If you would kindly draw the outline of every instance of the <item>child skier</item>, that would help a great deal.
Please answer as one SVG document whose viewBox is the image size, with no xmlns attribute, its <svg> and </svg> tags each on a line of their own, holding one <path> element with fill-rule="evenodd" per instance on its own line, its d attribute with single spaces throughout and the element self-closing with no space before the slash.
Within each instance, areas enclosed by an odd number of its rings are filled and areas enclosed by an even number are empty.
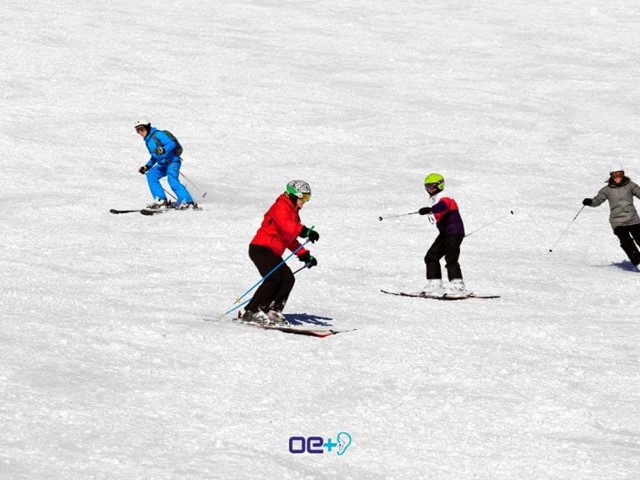
<svg viewBox="0 0 640 480">
<path fill-rule="evenodd" d="M 463 281 L 461 269 L 458 261 L 460 253 L 460 247 L 465 235 L 464 225 L 455 199 L 442 195 L 445 184 L 443 176 L 437 173 L 431 173 L 425 177 L 424 183 L 431 206 L 420 208 L 418 212 L 421 215 L 434 215 L 439 234 L 425 256 L 427 283 L 420 295 L 427 296 L 441 296 L 445 294 L 449 297 L 463 297 L 468 295 Z M 450 285 L 446 291 L 443 286 L 440 262 L 441 257 L 445 258 L 447 272 Z"/>
<path fill-rule="evenodd" d="M 167 177 L 169 185 L 176 195 L 177 201 L 175 208 L 180 209 L 197 208 L 196 204 L 188 191 L 179 180 L 179 173 L 181 165 L 180 155 L 176 151 L 178 144 L 164 131 L 158 130 L 147 120 L 141 120 L 135 122 L 135 130 L 142 137 L 151 156 L 147 163 L 138 169 L 139 173 L 146 174 L 148 185 L 154 200 L 147 208 L 152 209 L 166 208 L 171 206 L 160 182 L 160 178 Z"/>
<path fill-rule="evenodd" d="M 317 260 L 304 248 L 297 249 L 301 246 L 296 237 L 308 238 L 313 244 L 319 240 L 319 234 L 303 225 L 299 216 L 299 212 L 312 195 L 309 183 L 299 180 L 293 180 L 288 183 L 285 192 L 280 195 L 265 214 L 261 226 L 249 245 L 249 256 L 263 277 L 277 267 L 262 283 L 246 307 L 242 320 L 263 325 L 287 325 L 288 323 L 282 313 L 284 307 L 295 282 L 295 278 L 290 268 L 285 264 L 278 266 L 283 260 L 282 256 L 285 250 L 297 251 L 296 256 L 310 268 L 317 265 Z"/>
<path fill-rule="evenodd" d="M 640 198 L 640 187 L 626 176 L 622 164 L 614 163 L 610 169 L 610 176 L 605 187 L 601 188 L 597 195 L 592 198 L 586 198 L 581 202 L 585 206 L 596 207 L 608 200 L 610 211 L 609 220 L 614 233 L 620 239 L 620 245 L 637 270 L 640 263 L 640 253 L 637 245 L 640 245 L 640 217 L 633 204 L 633 196 Z"/>
</svg>

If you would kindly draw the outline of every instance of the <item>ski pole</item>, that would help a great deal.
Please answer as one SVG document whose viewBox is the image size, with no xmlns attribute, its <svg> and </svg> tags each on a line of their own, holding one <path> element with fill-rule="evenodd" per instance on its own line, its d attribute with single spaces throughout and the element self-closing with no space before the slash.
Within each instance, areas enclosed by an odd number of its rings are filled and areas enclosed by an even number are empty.
<svg viewBox="0 0 640 480">
<path fill-rule="evenodd" d="M 299 272 L 307 268 L 308 268 L 306 263 L 305 265 L 301 267 L 293 272 L 293 275 L 295 275 Z"/>
<path fill-rule="evenodd" d="M 294 255 L 307 244 L 308 244 L 310 240 L 308 240 L 302 244 L 297 248 L 270 271 L 259 280 L 239 297 L 237 297 L 235 303 L 239 303 L 241 299 L 261 283 L 272 274 L 279 268 L 286 263 L 288 259 Z M 313 230 L 313 225 L 309 230 Z"/>
<path fill-rule="evenodd" d="M 489 223 L 484 225 L 473 231 L 465 235 L 465 237 L 467 237 L 487 227 L 496 223 L 511 214 L 514 214 L 513 210 L 511 210 L 506 214 Z"/>
<path fill-rule="evenodd" d="M 583 210 L 586 207 L 583 205 L 579 210 L 577 213 L 569 223 L 565 230 L 561 233 L 560 237 L 557 240 L 549 250 L 549 252 L 553 252 L 553 250 L 560 241 L 568 231 L 571 226 Z"/>
<path fill-rule="evenodd" d="M 163 188 L 163 192 L 164 191 L 166 195 L 170 196 L 172 198 L 177 201 L 177 197 L 167 190 L 168 189 Z"/>
<path fill-rule="evenodd" d="M 246 304 L 250 302 L 252 298 L 253 297 L 250 298 L 245 300 L 241 303 L 236 305 L 224 313 L 223 315 L 226 315 Z M 307 268 L 307 267 L 306 263 L 304 266 L 300 268 L 293 272 L 293 275 L 295 275 L 302 270 Z"/>
<path fill-rule="evenodd" d="M 207 193 L 207 191 L 205 191 L 203 192 L 201 188 L 200 188 L 191 180 L 185 175 L 181 172 L 180 171 L 180 175 L 192 186 L 201 193 L 201 198 L 202 198 L 206 197 Z"/>
<path fill-rule="evenodd" d="M 230 309 L 225 312 L 221 317 L 230 313 L 246 304 L 250 302 L 253 297 L 249 297 L 251 298 L 247 299 L 240 303 L 236 305 L 235 305 Z"/>
<path fill-rule="evenodd" d="M 385 216 L 379 216 L 379 221 L 381 221 L 385 219 L 392 218 L 400 217 L 405 216 L 417 214 L 420 212 L 416 211 L 414 212 L 399 214 L 393 214 Z"/>
<path fill-rule="evenodd" d="M 165 193 L 165 194 L 169 196 L 175 200 L 177 200 L 177 197 L 170 192 L 165 188 L 162 185 L 162 188 Z M 146 172 L 145 175 L 146 177 Z"/>
</svg>

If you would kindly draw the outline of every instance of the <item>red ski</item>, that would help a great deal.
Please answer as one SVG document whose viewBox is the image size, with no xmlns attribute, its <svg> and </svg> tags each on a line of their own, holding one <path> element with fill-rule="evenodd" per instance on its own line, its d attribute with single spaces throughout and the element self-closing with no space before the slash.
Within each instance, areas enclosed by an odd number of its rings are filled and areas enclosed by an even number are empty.
<svg viewBox="0 0 640 480">
<path fill-rule="evenodd" d="M 237 322 L 266 330 L 273 330 L 285 333 L 309 336 L 323 338 L 340 333 L 353 330 L 320 329 L 291 326 L 261 325 L 249 322 Z"/>
</svg>

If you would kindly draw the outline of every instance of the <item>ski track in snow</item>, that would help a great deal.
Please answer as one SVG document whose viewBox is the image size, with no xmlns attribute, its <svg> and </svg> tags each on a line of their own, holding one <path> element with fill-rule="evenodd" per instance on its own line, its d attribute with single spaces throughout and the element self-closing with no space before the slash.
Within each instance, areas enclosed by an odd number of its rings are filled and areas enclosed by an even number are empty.
<svg viewBox="0 0 640 480">
<path fill-rule="evenodd" d="M 0 307 L 0 475 L 4 479 L 87 478 L 137 478 L 552 479 L 635 479 L 640 469 L 640 333 L 637 296 L 640 274 L 631 271 L 607 222 L 607 206 L 584 210 L 571 225 L 582 198 L 597 193 L 613 160 L 622 160 L 631 179 L 640 179 L 637 156 L 639 12 L 630 1 L 476 2 L 291 1 L 143 2 L 64 0 L 56 4 L 9 0 L 3 4 L 0 143 L 5 152 L 0 187 L 2 235 Z M 322 237 L 311 249 L 320 266 L 299 273 L 287 310 L 298 318 L 322 317 L 329 327 L 358 330 L 320 340 L 249 328 L 219 317 L 257 278 L 246 248 L 269 205 L 293 177 L 309 181 L 314 196 L 300 214 Z M 442 302 L 382 295 L 379 289 L 418 290 L 424 282 L 424 255 L 435 236 L 435 228 L 419 216 L 378 221 L 379 216 L 414 211 L 425 204 L 422 177 L 433 170 L 443 173 L 470 232 L 513 210 L 514 214 L 474 234 L 463 242 L 461 262 L 468 288 L 478 293 L 501 294 L 500 300 Z M 183 172 L 207 193 L 202 211 L 150 217 L 108 214 L 110 208 L 138 208 L 150 200 L 145 181 L 136 169 L 148 159 L 132 124 L 140 115 L 173 132 L 185 148 Z M 344 456 L 288 453 L 289 436 L 335 437 L 344 430 L 354 439 Z"/>
</svg>

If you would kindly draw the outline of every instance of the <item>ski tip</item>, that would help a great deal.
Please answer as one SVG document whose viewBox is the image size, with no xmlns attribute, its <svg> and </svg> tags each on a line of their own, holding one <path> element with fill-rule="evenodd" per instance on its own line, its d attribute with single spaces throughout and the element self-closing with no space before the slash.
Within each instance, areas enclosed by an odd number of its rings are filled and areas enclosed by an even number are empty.
<svg viewBox="0 0 640 480">
<path fill-rule="evenodd" d="M 141 210 L 137 209 L 127 209 L 123 210 L 113 208 L 108 211 L 112 214 L 124 214 L 138 212 Z"/>
</svg>

